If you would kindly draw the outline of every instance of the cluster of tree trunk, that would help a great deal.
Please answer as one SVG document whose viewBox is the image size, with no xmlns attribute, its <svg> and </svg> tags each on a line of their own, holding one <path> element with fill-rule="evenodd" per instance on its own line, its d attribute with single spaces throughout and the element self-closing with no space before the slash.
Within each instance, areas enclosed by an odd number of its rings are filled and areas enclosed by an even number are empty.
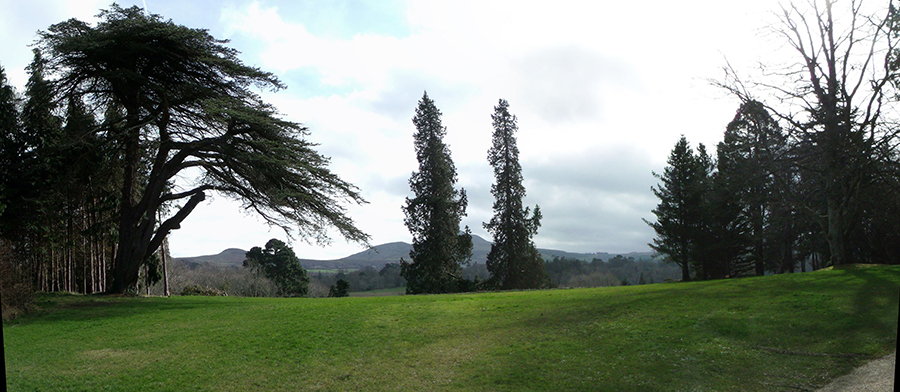
<svg viewBox="0 0 900 392">
<path fill-rule="evenodd" d="M 16 96 L 0 68 L 0 115 L 3 128 L 0 135 L 0 172 L 3 211 L 0 215 L 0 240 L 7 251 L 4 255 L 5 272 L 14 274 L 16 282 L 26 282 L 35 290 L 89 293 L 106 291 L 111 267 L 117 250 L 116 233 L 116 212 L 119 202 L 114 184 L 121 174 L 115 161 L 107 152 L 103 139 L 86 133 L 98 125 L 79 100 L 70 100 L 62 109 L 52 91 L 52 84 L 44 78 L 46 62 L 39 51 L 35 50 L 35 57 L 28 69 L 30 76 L 23 99 Z"/>
</svg>

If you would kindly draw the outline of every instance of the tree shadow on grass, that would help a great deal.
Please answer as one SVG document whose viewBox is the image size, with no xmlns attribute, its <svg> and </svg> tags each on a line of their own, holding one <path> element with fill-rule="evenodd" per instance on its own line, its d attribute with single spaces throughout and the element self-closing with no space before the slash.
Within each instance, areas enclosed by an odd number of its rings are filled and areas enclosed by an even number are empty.
<svg viewBox="0 0 900 392">
<path fill-rule="evenodd" d="M 510 346 L 497 351 L 504 353 L 493 358 L 491 379 L 527 386 L 529 381 L 541 383 L 545 377 L 556 377 L 570 386 L 560 385 L 560 389 L 581 388 L 603 372 L 588 375 L 582 370 L 590 368 L 591 355 L 604 357 L 596 360 L 605 369 L 618 363 L 626 367 L 619 374 L 605 375 L 614 379 L 617 387 L 643 389 L 642 381 L 627 381 L 631 373 L 657 377 L 680 377 L 690 373 L 672 369 L 672 357 L 686 359 L 696 372 L 718 366 L 706 362 L 713 358 L 734 361 L 734 354 L 753 362 L 750 368 L 736 372 L 734 376 L 756 380 L 745 372 L 769 374 L 747 388 L 764 390 L 772 382 L 787 385 L 813 385 L 797 376 L 804 372 L 812 377 L 825 369 L 830 377 L 859 365 L 868 358 L 885 354 L 895 346 L 897 333 L 897 312 L 900 301 L 900 267 L 886 267 L 782 276 L 664 285 L 645 289 L 627 288 L 569 299 L 556 308 L 540 314 L 521 314 L 521 320 L 509 321 L 518 324 L 518 336 L 509 338 Z M 582 361 L 577 368 L 559 368 L 554 371 L 568 374 L 548 374 L 547 365 L 568 359 Z M 721 344 L 727 348 L 721 353 L 704 351 Z M 804 369 L 783 370 L 788 363 Z M 617 334 L 605 339 L 600 334 Z M 593 344 L 609 347 L 589 347 Z"/>
<path fill-rule="evenodd" d="M 36 325 L 66 321 L 78 321 L 89 320 L 100 321 L 117 318 L 132 317 L 138 315 L 146 316 L 155 314 L 203 308 L 208 309 L 237 306 L 241 305 L 240 300 L 228 299 L 214 299 L 203 297 L 172 297 L 168 298 L 160 297 L 133 297 L 98 295 L 54 294 L 40 294 L 35 302 L 36 309 L 28 314 L 4 324 L 4 327 L 13 327 L 17 325 Z"/>
</svg>

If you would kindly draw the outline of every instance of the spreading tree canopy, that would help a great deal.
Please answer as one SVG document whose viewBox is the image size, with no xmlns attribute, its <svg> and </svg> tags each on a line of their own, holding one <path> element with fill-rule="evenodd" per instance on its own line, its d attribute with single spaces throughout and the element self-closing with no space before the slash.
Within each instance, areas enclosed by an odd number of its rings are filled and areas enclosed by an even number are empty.
<svg viewBox="0 0 900 392">
<path fill-rule="evenodd" d="M 159 246 L 168 233 L 179 226 L 210 190 L 244 202 L 244 207 L 262 216 L 268 222 L 307 239 L 328 242 L 327 229 L 332 227 L 349 240 L 366 243 L 369 237 L 353 225 L 340 202 L 364 202 L 357 189 L 328 170 L 328 159 L 315 152 L 315 145 L 303 139 L 309 130 L 299 124 L 281 119 L 273 108 L 252 91 L 250 87 L 277 90 L 285 87 L 273 74 L 242 64 L 236 51 L 202 29 L 185 28 L 135 7 L 124 9 L 116 5 L 98 14 L 100 20 L 95 26 L 73 19 L 54 25 L 40 33 L 39 48 L 47 60 L 46 68 L 59 77 L 51 86 L 59 103 L 74 98 L 87 102 L 89 111 L 104 118 L 101 124 L 88 132 L 105 139 L 120 159 L 123 172 L 121 177 L 117 251 L 114 262 L 111 292 L 122 292 L 137 281 L 139 267 Z M 189 169 L 200 173 L 195 185 L 184 189 L 173 188 L 173 178 Z M 158 223 L 156 213 L 165 202 L 174 206 L 173 215 Z"/>
<path fill-rule="evenodd" d="M 547 284 L 549 280 L 544 270 L 544 263 L 532 240 L 540 225 L 541 213 L 538 205 L 531 214 L 529 207 L 523 208 L 522 200 L 526 193 L 518 157 L 519 153 L 517 146 L 515 133 L 518 129 L 516 117 L 509 113 L 507 100 L 501 99 L 492 116 L 494 130 L 492 146 L 488 152 L 488 161 L 494 169 L 495 182 L 490 189 L 495 199 L 493 206 L 494 215 L 489 222 L 484 223 L 484 227 L 493 237 L 491 249 L 487 257 L 486 266 L 491 275 L 489 284 L 500 289 L 521 289 L 538 288 Z"/>
<path fill-rule="evenodd" d="M 413 121 L 416 128 L 414 143 L 420 170 L 412 173 L 409 183 L 415 197 L 406 199 L 404 208 L 405 217 L 404 221 L 412 236 L 413 249 L 410 253 L 411 263 L 401 259 L 401 274 L 407 281 L 407 294 L 456 292 L 462 279 L 461 266 L 471 258 L 473 244 L 468 226 L 461 234 L 460 225 L 462 217 L 466 215 L 467 198 L 464 189 L 455 190 L 454 185 L 457 179 L 456 170 L 451 158 L 449 149 L 443 141 L 446 130 L 441 121 L 441 113 L 426 93 L 419 102 Z"/>
</svg>

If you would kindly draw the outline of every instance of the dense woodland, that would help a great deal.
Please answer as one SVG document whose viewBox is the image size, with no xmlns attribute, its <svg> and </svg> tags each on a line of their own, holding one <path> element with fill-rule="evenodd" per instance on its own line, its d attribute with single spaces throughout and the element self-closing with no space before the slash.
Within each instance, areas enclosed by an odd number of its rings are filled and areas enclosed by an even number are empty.
<svg viewBox="0 0 900 392">
<path fill-rule="evenodd" d="M 828 1 L 803 10 L 791 5 L 783 9 L 782 24 L 772 29 L 793 49 L 796 62 L 769 73 L 769 80 L 743 81 L 729 68 L 729 79 L 718 84 L 743 100 L 714 154 L 701 144 L 694 150 L 683 136 L 676 144 L 653 192 L 661 201 L 653 211 L 658 219 L 649 223 L 658 234 L 650 246 L 682 269 L 682 280 L 705 279 L 804 271 L 808 259 L 814 268 L 853 263 L 900 263 L 900 142 L 896 108 L 900 78 L 900 52 L 895 45 L 900 31 L 900 15 L 893 6 L 879 15 L 863 15 L 855 2 L 835 4 Z M 754 97 L 763 93 L 775 97 L 770 104 Z"/>
<path fill-rule="evenodd" d="M 456 188 L 457 178 L 437 104 L 425 93 L 414 112 L 414 146 L 420 167 L 409 180 L 412 195 L 402 207 L 414 244 L 409 258 L 383 268 L 309 278 L 283 243 L 249 251 L 247 268 L 234 271 L 221 291 L 249 295 L 304 295 L 360 289 L 375 289 L 404 282 L 409 293 L 653 283 L 669 280 L 713 279 L 802 271 L 850 263 L 895 263 L 900 261 L 900 132 L 896 110 L 900 77 L 900 14 L 893 6 L 865 15 L 856 3 L 825 1 L 781 8 L 781 22 L 771 29 L 794 53 L 794 61 L 749 79 L 729 68 L 725 79 L 712 82 L 741 100 L 714 152 L 700 143 L 695 150 L 684 136 L 675 146 L 653 192 L 660 199 L 649 224 L 658 234 L 650 245 L 669 266 L 630 260 L 584 262 L 564 259 L 542 260 L 531 240 L 540 227 L 541 211 L 522 206 L 524 194 L 515 137 L 518 126 L 504 99 L 493 109 L 494 136 L 487 158 L 495 173 L 493 218 L 483 226 L 494 236 L 487 265 L 468 265 L 472 247 L 470 229 L 458 227 L 467 207 L 466 190 Z M 135 7 L 125 9 L 112 5 L 94 26 L 72 19 L 40 31 L 24 92 L 13 90 L 0 66 L 0 281 L 4 304 L 24 302 L 33 291 L 96 293 L 146 292 L 159 281 L 168 282 L 166 238 L 211 191 L 242 201 L 246 208 L 297 236 L 325 243 L 332 227 L 347 240 L 368 244 L 369 236 L 357 229 L 340 202 L 365 203 L 358 189 L 327 170 L 328 162 L 305 138 L 309 130 L 282 118 L 250 88 L 280 90 L 284 85 L 270 73 L 242 64 L 234 50 L 201 29 L 189 29 Z M 196 187 L 176 189 L 173 178 L 187 170 L 200 171 Z M 174 264 L 173 283 L 196 272 L 188 266 Z M 209 288 L 219 283 L 182 283 L 174 294 L 191 285 Z M 292 256 L 272 262 L 275 254 Z"/>
</svg>

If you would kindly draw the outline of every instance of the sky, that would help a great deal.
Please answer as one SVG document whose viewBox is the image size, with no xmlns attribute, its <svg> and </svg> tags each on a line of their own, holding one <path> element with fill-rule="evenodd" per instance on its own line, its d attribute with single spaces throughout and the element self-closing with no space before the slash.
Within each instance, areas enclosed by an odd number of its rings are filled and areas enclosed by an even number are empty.
<svg viewBox="0 0 900 392">
<path fill-rule="evenodd" d="M 345 204 L 349 216 L 372 238 L 371 245 L 412 239 L 403 222 L 402 205 L 411 194 L 407 180 L 417 168 L 412 136 L 415 131 L 411 118 L 425 90 L 443 114 L 446 138 L 458 172 L 457 186 L 467 190 L 469 206 L 462 224 L 490 241 L 482 224 L 491 218 L 493 171 L 486 161 L 492 130 L 490 117 L 499 99 L 506 99 L 518 121 L 518 144 L 528 206 L 539 205 L 544 216 L 534 241 L 538 247 L 570 251 L 622 253 L 647 251 L 655 233 L 642 219 L 655 220 L 651 210 L 659 203 L 651 191 L 673 146 L 683 134 L 694 147 L 701 142 L 714 149 L 740 102 L 709 81 L 723 79 L 726 61 L 740 72 L 765 61 L 779 43 L 764 31 L 776 21 L 777 1 L 762 1 L 422 1 L 170 1 L 119 1 L 122 6 L 137 5 L 187 27 L 208 29 L 214 37 L 228 39 L 244 63 L 275 73 L 288 87 L 285 91 L 260 93 L 287 118 L 307 126 L 320 154 L 331 157 L 330 170 L 359 188 L 368 204 Z M 333 241 L 325 246 L 297 238 L 290 242 L 286 234 L 244 211 L 239 202 L 212 194 L 170 235 L 170 250 L 175 257 L 215 254 L 225 249 L 263 246 L 270 237 L 288 241 L 301 259 L 337 259 L 366 249 L 332 234 Z M 0 0 L 0 62 L 14 87 L 23 92 L 36 32 L 71 17 L 90 22 L 110 1 Z M 179 183 L 187 186 L 192 178 L 184 176 Z"/>
</svg>

